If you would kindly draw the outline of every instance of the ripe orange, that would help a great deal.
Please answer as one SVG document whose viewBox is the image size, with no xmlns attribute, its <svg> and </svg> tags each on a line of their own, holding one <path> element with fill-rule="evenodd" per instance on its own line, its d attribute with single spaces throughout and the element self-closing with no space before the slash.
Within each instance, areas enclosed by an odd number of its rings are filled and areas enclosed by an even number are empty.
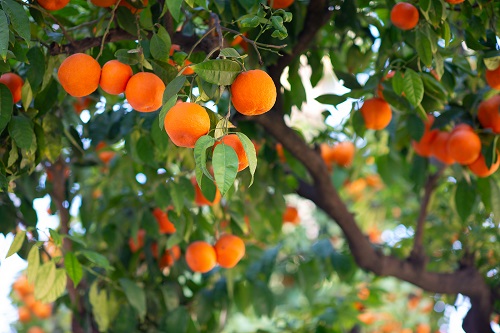
<svg viewBox="0 0 500 333">
<path fill-rule="evenodd" d="M 445 2 L 452 4 L 459 4 L 465 1 L 466 0 L 445 0 Z"/>
<path fill-rule="evenodd" d="M 248 42 L 240 35 L 238 35 L 231 41 L 230 46 L 232 47 L 236 47 L 234 46 L 240 45 L 242 49 L 246 52 L 248 52 Z M 246 37 L 247 35 L 246 31 L 245 33 L 242 34 Z"/>
<path fill-rule="evenodd" d="M 448 140 L 451 134 L 447 132 L 439 131 L 436 135 L 433 141 L 431 148 L 431 156 L 433 156 L 441 162 L 445 164 L 452 164 L 456 161 L 449 155 L 447 147 Z"/>
<path fill-rule="evenodd" d="M 417 325 L 415 333 L 431 333 L 431 329 L 429 325 L 425 323 L 421 323 Z"/>
<path fill-rule="evenodd" d="M 276 87 L 270 76 L 264 71 L 256 69 L 240 73 L 236 78 L 231 86 L 231 100 L 235 109 L 242 114 L 250 116 L 259 115 L 269 111 L 274 106 L 277 96 Z"/>
<path fill-rule="evenodd" d="M 500 65 L 497 69 L 493 70 L 486 70 L 486 75 L 485 73 L 486 80 L 489 86 L 494 89 L 499 90 L 500 90 Z"/>
<path fill-rule="evenodd" d="M 113 159 L 116 154 L 114 151 L 110 151 L 105 142 L 100 142 L 96 147 L 96 151 L 100 160 L 105 164 L 107 164 Z"/>
<path fill-rule="evenodd" d="M 173 55 L 176 51 L 180 51 L 180 46 L 177 44 L 172 44 L 169 52 L 169 56 L 173 56 Z"/>
<path fill-rule="evenodd" d="M 414 28 L 418 24 L 419 18 L 419 13 L 417 8 L 411 4 L 404 2 L 400 2 L 393 7 L 391 11 L 390 18 L 393 25 L 402 30 L 410 30 Z"/>
<path fill-rule="evenodd" d="M 217 188 L 215 196 L 213 201 L 211 202 L 204 196 L 200 188 L 197 183 L 196 179 L 194 177 L 190 180 L 195 188 L 195 202 L 197 206 L 202 206 L 207 205 L 211 206 L 220 202 L 221 196 L 220 192 Z"/>
<path fill-rule="evenodd" d="M 95 59 L 88 55 L 83 53 L 77 53 L 70 56 L 63 61 L 58 71 L 58 78 L 64 90 L 73 97 L 81 97 L 89 95 L 97 89 L 99 83 L 101 72 L 101 68 L 99 64 Z"/>
<path fill-rule="evenodd" d="M 52 312 L 52 307 L 50 304 L 39 302 L 41 301 L 36 301 L 32 308 L 33 313 L 39 318 L 41 319 L 45 319 L 50 317 Z"/>
<path fill-rule="evenodd" d="M 0 76 L 0 83 L 2 83 L 7 86 L 11 93 L 13 98 L 13 104 L 18 103 L 21 99 L 21 90 L 24 83 L 23 79 L 18 75 L 14 73 L 5 73 Z"/>
<path fill-rule="evenodd" d="M 77 115 L 80 115 L 81 112 L 89 107 L 92 100 L 88 97 L 87 96 L 83 97 L 78 97 L 73 104 L 73 106 Z"/>
<path fill-rule="evenodd" d="M 452 131 L 447 143 L 447 148 L 449 156 L 462 165 L 466 165 L 472 163 L 477 160 L 481 152 L 481 142 L 479 136 L 470 128 L 465 127 L 461 127 Z"/>
<path fill-rule="evenodd" d="M 484 128 L 490 128 L 494 133 L 499 134 L 500 132 L 500 95 L 495 95 L 487 100 L 480 103 L 478 109 L 478 119 L 481 124 Z"/>
<path fill-rule="evenodd" d="M 244 170 L 244 169 L 248 167 L 248 159 L 242 144 L 239 138 L 236 134 L 228 134 L 223 137 L 221 141 L 217 141 L 214 147 L 222 142 L 223 143 L 233 148 L 235 151 L 238 157 L 238 171 Z"/>
<path fill-rule="evenodd" d="M 346 191 L 349 195 L 353 197 L 354 200 L 359 200 L 362 196 L 367 184 L 366 180 L 364 178 L 360 178 L 348 183 L 345 186 Z"/>
<path fill-rule="evenodd" d="M 326 143 L 321 143 L 320 146 L 320 152 L 321 156 L 329 171 L 333 170 L 332 169 L 334 160 L 333 159 L 333 153 L 334 147 Z"/>
<path fill-rule="evenodd" d="M 367 186 L 377 189 L 381 189 L 383 186 L 382 180 L 378 174 L 370 174 L 365 177 L 365 181 Z"/>
<path fill-rule="evenodd" d="M 15 290 L 20 297 L 24 297 L 34 292 L 34 286 L 29 283 L 26 276 L 25 275 L 21 275 L 13 284 L 12 288 Z"/>
<path fill-rule="evenodd" d="M 127 8 L 131 11 L 132 14 L 137 14 L 141 12 L 143 7 L 144 9 L 148 4 L 148 0 L 144 0 L 140 1 L 136 0 L 130 0 L 130 2 L 127 0 L 121 0 L 119 6 L 123 6 Z M 133 2 L 135 6 L 134 6 L 130 3 Z"/>
<path fill-rule="evenodd" d="M 299 217 L 297 208 L 292 206 L 287 206 L 283 214 L 283 223 L 290 223 L 296 225 L 298 225 L 300 222 L 300 217 Z"/>
<path fill-rule="evenodd" d="M 359 321 L 367 325 L 370 325 L 374 323 L 378 320 L 378 316 L 373 313 L 369 312 L 365 312 L 358 315 L 357 317 Z"/>
<path fill-rule="evenodd" d="M 37 3 L 42 7 L 47 10 L 53 11 L 58 10 L 63 8 L 68 4 L 70 0 L 37 0 Z"/>
<path fill-rule="evenodd" d="M 485 158 L 481 153 L 479 156 L 474 162 L 468 165 L 468 166 L 472 173 L 473 173 L 479 177 L 487 177 L 496 172 L 500 165 L 500 158 L 498 155 L 498 151 L 497 153 L 497 158 L 496 162 L 492 164 L 490 168 L 488 168 L 486 164 Z"/>
<path fill-rule="evenodd" d="M 170 267 L 180 258 L 181 254 L 181 250 L 179 246 L 178 245 L 174 245 L 171 249 L 167 249 L 163 255 L 160 260 L 160 269 L 162 269 L 166 267 Z"/>
<path fill-rule="evenodd" d="M 332 154 L 332 158 L 335 163 L 343 167 L 347 167 L 351 165 L 354 158 L 355 150 L 355 146 L 352 142 L 348 141 L 344 141 L 336 144 L 333 148 Z"/>
<path fill-rule="evenodd" d="M 28 308 L 33 309 L 34 306 L 36 302 L 35 298 L 33 294 L 29 294 L 22 298 L 22 299 L 24 303 Z"/>
<path fill-rule="evenodd" d="M 111 60 L 104 64 L 101 71 L 100 84 L 101 88 L 106 92 L 113 95 L 117 95 L 124 92 L 127 85 L 129 79 L 132 77 L 133 73 L 132 68 L 128 65 L 121 62 L 117 60 Z"/>
<path fill-rule="evenodd" d="M 367 287 L 363 287 L 358 291 L 357 295 L 359 299 L 363 300 L 367 300 L 370 294 L 370 290 Z"/>
<path fill-rule="evenodd" d="M 18 308 L 18 312 L 19 320 L 21 323 L 26 323 L 30 321 L 31 319 L 31 313 L 29 309 L 25 306 L 22 306 Z"/>
<path fill-rule="evenodd" d="M 277 143 L 275 147 L 276 148 L 276 152 L 279 159 L 282 163 L 285 163 L 286 161 L 286 157 L 285 157 L 283 145 L 281 143 Z"/>
<path fill-rule="evenodd" d="M 91 0 L 92 4 L 99 7 L 111 7 L 111 6 L 116 4 L 117 0 Z M 122 2 L 124 1 L 126 0 L 122 0 Z"/>
<path fill-rule="evenodd" d="M 423 157 L 429 157 L 431 154 L 431 147 L 434 139 L 438 132 L 437 130 L 430 130 L 431 127 L 435 119 L 433 115 L 428 114 L 426 123 L 425 121 L 425 126 L 424 133 L 421 138 L 419 142 L 417 142 L 414 140 L 412 141 L 412 145 L 414 149 L 417 154 Z"/>
<path fill-rule="evenodd" d="M 155 208 L 152 212 L 156 219 L 158 223 L 160 232 L 162 234 L 172 234 L 176 232 L 176 230 L 175 226 L 168 218 L 168 217 L 167 213 L 159 208 Z"/>
<path fill-rule="evenodd" d="M 390 122 L 392 118 L 392 112 L 390 107 L 388 103 L 384 100 L 380 98 L 373 98 L 366 100 L 360 110 L 361 113 L 364 119 L 366 128 L 369 129 L 379 130 L 385 128 Z"/>
<path fill-rule="evenodd" d="M 195 103 L 191 103 L 178 103 L 169 110 L 164 119 L 164 126 L 168 135 L 174 144 L 180 147 L 194 148 L 196 141 L 202 136 L 208 133 L 210 129 L 210 119 L 205 109 L 201 106 Z"/>
<path fill-rule="evenodd" d="M 136 111 L 143 112 L 152 112 L 158 110 L 162 105 L 162 100 L 165 89 L 165 85 L 161 79 L 155 74 L 147 72 L 141 72 L 132 76 L 127 83 L 125 90 L 125 95 L 129 103 Z"/>
<path fill-rule="evenodd" d="M 272 8 L 275 9 L 283 9 L 288 7 L 294 3 L 294 0 L 268 0 L 268 3 L 269 5 L 272 1 Z"/>
<path fill-rule="evenodd" d="M 220 237 L 217 241 L 214 246 L 215 252 L 216 252 L 217 262 L 221 267 L 226 268 L 231 268 L 235 266 L 243 257 L 245 253 L 245 245 L 242 239 L 237 236 L 229 234 L 225 234 Z"/>
<path fill-rule="evenodd" d="M 137 235 L 135 239 L 131 238 L 129 238 L 129 242 L 128 242 L 130 250 L 134 253 L 141 249 L 144 246 L 146 233 L 144 229 L 140 229 L 139 231 L 138 229 Z"/>
<path fill-rule="evenodd" d="M 217 260 L 216 253 L 214 249 L 209 243 L 202 241 L 195 241 L 188 246 L 186 250 L 185 256 L 186 262 L 189 267 L 192 271 L 197 272 L 205 273 L 211 270 L 216 266 Z"/>
<path fill-rule="evenodd" d="M 33 326 L 28 329 L 27 333 L 45 333 L 45 331 L 41 328 L 38 326 Z"/>
</svg>

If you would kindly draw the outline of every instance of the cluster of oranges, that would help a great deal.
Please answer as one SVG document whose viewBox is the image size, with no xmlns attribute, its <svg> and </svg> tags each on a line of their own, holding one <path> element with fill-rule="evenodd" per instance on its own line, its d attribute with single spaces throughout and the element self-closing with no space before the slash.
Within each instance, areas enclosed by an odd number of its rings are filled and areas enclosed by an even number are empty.
<svg viewBox="0 0 500 333">
<path fill-rule="evenodd" d="M 335 164 L 343 167 L 347 167 L 351 165 L 354 158 L 355 150 L 355 146 L 352 142 L 348 141 L 339 142 L 334 145 L 329 145 L 323 142 L 320 146 L 320 150 L 322 158 L 327 166 L 330 168 Z"/>
<path fill-rule="evenodd" d="M 27 323 L 31 321 L 33 315 L 40 319 L 46 319 L 50 317 L 52 313 L 52 306 L 49 304 L 41 302 L 35 299 L 34 294 L 34 286 L 28 282 L 28 280 L 25 275 L 21 275 L 14 283 L 12 287 L 15 292 L 20 299 L 24 304 L 18 308 L 19 321 L 23 323 Z M 31 333 L 40 332 L 44 332 L 38 327 L 34 327 Z"/>
<path fill-rule="evenodd" d="M 458 124 L 451 132 L 441 131 L 436 129 L 430 130 L 435 118 L 431 115 L 428 115 L 423 136 L 418 142 L 414 141 L 412 143 L 414 149 L 417 154 L 424 157 L 433 157 L 447 165 L 455 163 L 468 166 L 472 173 L 480 177 L 486 177 L 494 173 L 500 165 L 500 158 L 488 168 L 485 158 L 481 151 L 482 146 L 481 139 L 471 126 L 464 124 Z M 481 103 L 479 107 L 478 117 L 480 122 L 484 128 L 492 129 L 494 133 L 500 133 L 500 128 L 496 132 L 494 128 L 496 122 L 500 123 L 500 114 L 498 114 L 498 109 L 500 105 L 500 95 L 496 98 L 487 100 Z"/>
<path fill-rule="evenodd" d="M 175 262 L 179 260 L 181 256 L 181 250 L 179 246 L 175 245 L 170 248 L 165 250 L 163 254 L 160 256 L 158 245 L 157 243 L 151 243 L 151 252 L 154 258 L 159 259 L 158 263 L 161 270 L 173 266 Z M 143 249 L 145 243 L 146 231 L 143 229 L 138 230 L 136 238 L 130 238 L 128 244 L 130 249 L 133 254 Z M 144 258 L 144 253 L 141 253 L 141 258 Z"/>
<path fill-rule="evenodd" d="M 150 112 L 158 110 L 162 105 L 162 101 L 165 85 L 161 79 L 155 74 L 147 72 L 141 72 L 133 74 L 132 68 L 128 65 L 115 60 L 108 61 L 102 68 L 94 58 L 84 53 L 76 53 L 66 58 L 62 63 L 58 71 L 58 78 L 64 90 L 73 97 L 81 97 L 88 96 L 100 86 L 106 92 L 110 94 L 116 95 L 124 93 L 130 105 L 136 110 L 142 112 Z"/>
<path fill-rule="evenodd" d="M 190 269 L 195 272 L 206 273 L 213 269 L 217 264 L 224 268 L 232 268 L 242 259 L 245 254 L 245 245 L 243 241 L 240 237 L 230 234 L 225 234 L 220 237 L 213 246 L 209 243 L 204 241 L 197 241 L 193 242 L 187 247 L 185 256 L 186 262 Z"/>
</svg>

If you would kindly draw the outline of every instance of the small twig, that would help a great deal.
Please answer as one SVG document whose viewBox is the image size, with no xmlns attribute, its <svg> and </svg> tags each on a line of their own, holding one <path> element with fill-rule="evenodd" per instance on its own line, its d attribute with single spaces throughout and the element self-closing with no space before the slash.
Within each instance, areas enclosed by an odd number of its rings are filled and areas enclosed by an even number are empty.
<svg viewBox="0 0 500 333">
<path fill-rule="evenodd" d="M 215 25 L 217 35 L 219 40 L 219 48 L 223 48 L 223 35 L 221 30 L 221 26 L 219 17 L 215 13 L 211 13 L 211 17 L 213 18 L 214 22 L 214 27 Z"/>
<path fill-rule="evenodd" d="M 103 34 L 101 44 L 98 55 L 96 56 L 96 60 L 98 60 L 102 54 L 104 47 L 107 35 L 108 35 L 112 24 L 114 20 L 115 14 L 119 5 L 121 1 L 122 0 L 118 0 L 111 12 L 111 16 L 107 26 Z"/>
<path fill-rule="evenodd" d="M 66 29 L 67 32 L 78 30 L 84 27 L 88 26 L 92 26 L 98 23 L 105 15 L 103 15 L 98 18 L 94 20 L 82 23 L 82 24 L 72 27 Z"/>
<path fill-rule="evenodd" d="M 199 39 L 197 41 L 192 47 L 187 57 L 185 58 L 189 59 L 189 58 L 194 51 L 195 48 L 200 44 L 202 40 L 211 34 L 215 29 L 215 27 L 213 27 L 210 29 Z"/>
<path fill-rule="evenodd" d="M 446 166 L 443 166 L 435 173 L 429 176 L 427 179 L 424 190 L 424 195 L 422 199 L 419 214 L 417 219 L 414 239 L 414 243 L 412 251 L 410 257 L 418 259 L 423 257 L 423 238 L 425 222 L 427 217 L 427 211 L 431 196 L 437 184 L 438 179 L 442 174 Z"/>
</svg>

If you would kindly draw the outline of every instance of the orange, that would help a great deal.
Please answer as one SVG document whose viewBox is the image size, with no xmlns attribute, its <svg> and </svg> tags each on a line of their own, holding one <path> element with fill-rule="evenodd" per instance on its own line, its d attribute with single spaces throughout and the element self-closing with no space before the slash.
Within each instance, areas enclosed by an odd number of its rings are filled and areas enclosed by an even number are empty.
<svg viewBox="0 0 500 333">
<path fill-rule="evenodd" d="M 445 0 L 445 2 L 452 4 L 459 4 L 465 1 L 466 0 Z"/>
<path fill-rule="evenodd" d="M 332 154 L 332 158 L 335 163 L 343 167 L 347 167 L 351 165 L 354 158 L 355 151 L 355 147 L 353 143 L 348 141 L 344 141 L 336 144 L 333 148 Z"/>
<path fill-rule="evenodd" d="M 281 143 L 277 143 L 275 147 L 276 148 L 276 152 L 279 159 L 282 163 L 285 163 L 286 161 L 286 157 L 285 157 L 283 145 Z"/>
<path fill-rule="evenodd" d="M 217 262 L 221 267 L 226 268 L 231 268 L 235 266 L 243 257 L 245 253 L 245 245 L 242 239 L 237 236 L 229 234 L 225 234 L 220 237 L 217 241 L 214 246 L 215 252 L 216 252 Z"/>
<path fill-rule="evenodd" d="M 292 206 L 287 206 L 283 214 L 283 223 L 290 223 L 296 225 L 298 225 L 300 222 L 300 217 L 299 217 L 297 208 Z"/>
<path fill-rule="evenodd" d="M 412 141 L 412 145 L 414 149 L 417 154 L 423 157 L 429 157 L 431 154 L 431 149 L 432 143 L 434 139 L 438 132 L 437 130 L 430 130 L 431 127 L 435 119 L 433 115 L 428 114 L 426 123 L 425 121 L 425 126 L 424 133 L 421 138 L 419 142 L 417 142 L 414 140 Z"/>
<path fill-rule="evenodd" d="M 383 231 L 379 230 L 375 225 L 368 230 L 368 237 L 371 243 L 378 244 L 382 243 L 382 232 Z"/>
<path fill-rule="evenodd" d="M 162 234 L 172 234 L 176 232 L 176 230 L 175 226 L 168 218 L 168 216 L 166 212 L 158 208 L 155 208 L 152 212 L 156 219 L 158 223 L 160 232 Z"/>
<path fill-rule="evenodd" d="M 362 196 L 363 192 L 367 185 L 366 179 L 360 178 L 346 184 L 346 192 L 356 200 L 359 200 Z"/>
<path fill-rule="evenodd" d="M 25 275 L 21 275 L 13 284 L 12 288 L 15 290 L 20 297 L 24 297 L 34 292 L 34 286 L 29 283 L 26 276 Z"/>
<path fill-rule="evenodd" d="M 470 164 L 477 160 L 481 152 L 481 142 L 479 136 L 471 129 L 462 127 L 457 129 L 453 130 L 448 140 L 447 145 L 448 154 L 458 163 L 465 165 Z"/>
<path fill-rule="evenodd" d="M 365 312 L 358 315 L 357 317 L 359 321 L 367 325 L 370 325 L 374 323 L 378 320 L 378 316 L 373 313 L 369 312 Z"/>
<path fill-rule="evenodd" d="M 83 53 L 77 53 L 70 56 L 63 61 L 58 71 L 58 78 L 64 90 L 73 97 L 81 97 L 89 95 L 97 89 L 99 83 L 101 72 L 101 68 L 99 64 L 95 59 L 88 55 Z"/>
<path fill-rule="evenodd" d="M 194 177 L 190 180 L 195 188 L 195 201 L 196 205 L 201 206 L 207 205 L 211 206 L 220 202 L 221 196 L 220 192 L 217 188 L 215 196 L 213 201 L 211 202 L 204 196 L 200 188 L 197 183 L 196 179 Z"/>
<path fill-rule="evenodd" d="M 137 235 L 135 239 L 131 238 L 129 238 L 129 242 L 128 242 L 130 250 L 134 253 L 136 252 L 144 246 L 144 244 L 146 233 L 144 229 L 140 229 L 139 231 L 138 229 Z"/>
<path fill-rule="evenodd" d="M 488 168 L 486 164 L 485 158 L 481 153 L 479 156 L 474 162 L 468 165 L 468 166 L 472 173 L 473 173 L 479 177 L 487 177 L 496 172 L 500 165 L 500 158 L 498 155 L 498 151 L 497 153 L 497 158 L 496 162 L 492 164 L 490 168 Z"/>
<path fill-rule="evenodd" d="M 111 6 L 116 4 L 117 0 L 91 0 L 91 3 L 95 5 L 95 6 L 102 7 L 111 7 Z M 124 1 L 126 0 L 122 0 L 122 2 Z"/>
<path fill-rule="evenodd" d="M 100 80 L 100 85 L 103 90 L 108 93 L 113 95 L 117 95 L 124 92 L 127 85 L 129 79 L 132 77 L 133 73 L 132 68 L 128 65 L 121 62 L 117 60 L 111 60 L 106 62 L 102 68 Z"/>
<path fill-rule="evenodd" d="M 240 45 L 242 49 L 246 52 L 248 52 L 248 42 L 240 35 L 236 35 L 233 40 L 230 44 L 231 47 L 236 47 L 234 46 Z M 247 32 L 243 33 L 243 36 L 247 36 Z"/>
<path fill-rule="evenodd" d="M 22 299 L 26 306 L 31 309 L 33 308 L 36 302 L 35 298 L 33 294 L 29 294 L 22 298 Z"/>
<path fill-rule="evenodd" d="M 480 103 L 478 109 L 478 119 L 481 124 L 484 128 L 491 129 L 494 133 L 499 134 L 500 132 L 500 95 L 495 95 L 487 100 Z"/>
<path fill-rule="evenodd" d="M 320 146 L 320 153 L 322 158 L 328 169 L 329 170 L 331 171 L 333 164 L 333 154 L 334 148 L 328 144 L 326 143 L 321 143 Z"/>
<path fill-rule="evenodd" d="M 136 111 L 143 112 L 152 112 L 158 110 L 162 105 L 162 100 L 165 89 L 165 85 L 161 79 L 155 74 L 147 72 L 141 72 L 134 75 L 129 79 L 125 89 L 125 95 L 129 103 Z"/>
<path fill-rule="evenodd" d="M 393 25 L 402 30 L 410 30 L 414 28 L 418 24 L 419 18 L 419 13 L 417 8 L 411 4 L 404 2 L 400 2 L 393 7 L 391 11 L 390 18 Z"/>
<path fill-rule="evenodd" d="M 274 106 L 277 96 L 276 87 L 271 77 L 264 71 L 257 69 L 240 73 L 236 78 L 231 86 L 231 100 L 234 107 L 238 112 L 248 116 L 259 115 L 269 111 Z"/>
<path fill-rule="evenodd" d="M 425 323 L 421 323 L 417 325 L 415 333 L 431 333 L 431 329 L 429 325 Z"/>
<path fill-rule="evenodd" d="M 370 294 L 370 290 L 368 288 L 364 287 L 363 287 L 358 291 L 357 295 L 359 299 L 363 300 L 367 300 Z"/>
<path fill-rule="evenodd" d="M 294 3 L 294 0 L 268 0 L 268 4 L 271 4 L 272 1 L 272 8 L 275 9 L 283 9 L 288 7 Z"/>
<path fill-rule="evenodd" d="M 114 151 L 110 151 L 106 144 L 107 143 L 101 142 L 96 146 L 96 151 L 98 154 L 99 159 L 105 164 L 107 164 L 113 159 L 116 154 Z"/>
<path fill-rule="evenodd" d="M 36 301 L 32 309 L 33 313 L 39 318 L 41 319 L 45 319 L 50 317 L 52 312 L 52 306 L 49 304 Z"/>
<path fill-rule="evenodd" d="M 21 323 L 26 323 L 30 321 L 31 319 L 31 315 L 30 310 L 25 306 L 23 306 L 18 308 L 18 312 L 19 320 Z"/>
<path fill-rule="evenodd" d="M 164 119 L 164 127 L 168 135 L 174 144 L 180 147 L 194 148 L 196 141 L 202 136 L 208 133 L 210 129 L 210 119 L 205 109 L 201 106 L 195 103 L 185 102 L 187 103 L 178 103 L 169 110 Z"/>
<path fill-rule="evenodd" d="M 32 326 L 32 327 L 28 329 L 27 333 L 45 333 L 45 331 L 41 328 L 38 326 Z"/>
<path fill-rule="evenodd" d="M 80 115 L 81 112 L 89 107 L 92 100 L 88 97 L 86 96 L 84 97 L 78 97 L 76 100 L 73 104 L 73 106 L 77 115 Z"/>
<path fill-rule="evenodd" d="M 58 10 L 63 8 L 68 4 L 70 0 L 37 0 L 37 3 L 42 7 L 47 10 L 53 11 Z"/>
<path fill-rule="evenodd" d="M 18 75 L 14 73 L 5 73 L 0 76 L 0 83 L 2 83 L 7 86 L 11 93 L 13 98 L 13 104 L 18 103 L 21 99 L 21 90 L 24 83 L 23 79 Z"/>
<path fill-rule="evenodd" d="M 167 249 L 162 257 L 161 256 L 160 263 L 160 269 L 162 269 L 166 267 L 170 267 L 179 259 L 181 255 L 181 251 L 179 246 L 178 245 L 174 245 L 171 249 Z"/>
<path fill-rule="evenodd" d="M 485 73 L 486 80 L 489 86 L 494 89 L 499 90 L 500 90 L 500 65 L 497 69 L 493 70 L 486 70 L 486 75 Z"/>
<path fill-rule="evenodd" d="M 209 243 L 202 241 L 195 241 L 188 246 L 186 250 L 185 256 L 186 262 L 190 269 L 195 272 L 205 273 L 211 270 L 216 266 L 217 260 L 216 253 L 214 249 Z"/>
<path fill-rule="evenodd" d="M 173 55 L 176 51 L 180 51 L 180 46 L 177 44 L 173 44 L 172 43 L 171 48 L 169 52 L 169 56 L 173 56 Z"/>
<path fill-rule="evenodd" d="M 131 11 L 132 14 L 137 14 L 141 12 L 143 7 L 144 9 L 148 4 L 148 0 L 144 0 L 140 1 L 136 0 L 130 0 L 130 2 L 126 0 L 121 0 L 119 6 L 123 6 L 127 8 Z M 133 2 L 135 6 L 134 6 L 130 3 Z"/>
<path fill-rule="evenodd" d="M 384 100 L 380 98 L 372 98 L 367 100 L 366 100 L 360 110 L 360 111 L 365 122 L 366 129 L 370 129 L 379 130 L 387 127 L 390 122 L 392 118 L 392 112 L 390 107 L 388 103 Z"/>
<path fill-rule="evenodd" d="M 238 157 L 238 171 L 244 170 L 244 169 L 248 167 L 248 159 L 242 144 L 239 138 L 236 134 L 228 134 L 223 137 L 221 141 L 217 141 L 214 147 L 221 143 L 221 142 L 233 148 L 235 151 Z"/>
<path fill-rule="evenodd" d="M 377 174 L 370 174 L 369 176 L 368 174 L 365 178 L 366 185 L 373 188 L 378 189 L 382 188 L 383 186 L 382 180 L 381 180 L 379 175 Z"/>
<path fill-rule="evenodd" d="M 451 134 L 447 132 L 438 131 L 433 141 L 431 148 L 431 156 L 433 156 L 441 162 L 445 164 L 452 164 L 456 161 L 449 155 L 447 147 L 448 140 Z"/>
</svg>

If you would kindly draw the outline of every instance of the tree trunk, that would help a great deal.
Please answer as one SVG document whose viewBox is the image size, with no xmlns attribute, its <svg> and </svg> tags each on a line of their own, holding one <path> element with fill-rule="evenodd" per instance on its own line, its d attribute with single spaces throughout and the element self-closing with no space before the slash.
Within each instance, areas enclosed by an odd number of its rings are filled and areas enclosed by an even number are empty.
<svg viewBox="0 0 500 333">
<path fill-rule="evenodd" d="M 493 333 L 490 322 L 490 319 L 492 311 L 492 307 L 491 294 L 490 293 L 483 295 L 483 297 L 470 297 L 471 307 L 464 319 L 462 327 L 468 333 Z"/>
</svg>

